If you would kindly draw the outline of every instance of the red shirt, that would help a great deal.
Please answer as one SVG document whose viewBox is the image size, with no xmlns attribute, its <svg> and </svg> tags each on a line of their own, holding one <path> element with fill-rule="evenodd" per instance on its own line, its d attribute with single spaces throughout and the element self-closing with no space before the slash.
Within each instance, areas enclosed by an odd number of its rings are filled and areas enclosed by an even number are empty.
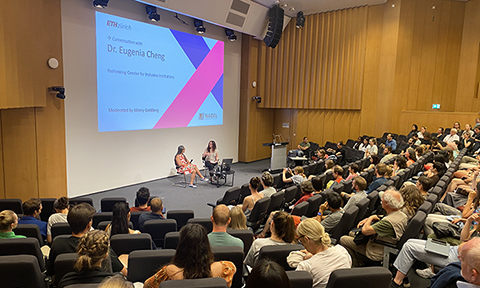
<svg viewBox="0 0 480 288">
<path fill-rule="evenodd" d="M 293 205 L 295 206 L 303 202 L 308 201 L 309 198 L 313 196 L 313 193 L 309 193 L 311 194 L 305 194 Z"/>
<path fill-rule="evenodd" d="M 145 207 L 147 208 L 133 207 L 131 207 L 130 210 L 130 212 L 145 211 L 151 211 L 151 207 L 149 206 Z"/>
</svg>

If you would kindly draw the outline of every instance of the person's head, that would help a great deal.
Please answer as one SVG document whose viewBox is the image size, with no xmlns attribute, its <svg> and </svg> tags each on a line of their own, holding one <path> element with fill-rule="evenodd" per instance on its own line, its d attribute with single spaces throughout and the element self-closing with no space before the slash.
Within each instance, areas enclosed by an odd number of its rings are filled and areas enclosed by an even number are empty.
<svg viewBox="0 0 480 288">
<path fill-rule="evenodd" d="M 438 152 L 441 153 L 447 160 L 445 161 L 453 161 L 454 159 L 453 155 L 453 151 L 452 147 L 448 146 L 447 146 L 440 151 Z"/>
<path fill-rule="evenodd" d="M 240 230 L 248 229 L 246 225 L 246 217 L 241 207 L 239 206 L 234 206 L 230 211 L 231 220 L 228 226 L 229 229 Z"/>
<path fill-rule="evenodd" d="M 256 191 L 261 183 L 260 180 L 260 178 L 256 177 L 252 177 L 249 182 L 249 184 L 250 188 Z"/>
<path fill-rule="evenodd" d="M 417 146 L 415 149 L 416 156 L 417 154 L 419 157 L 423 155 L 424 151 L 423 147 L 421 146 Z"/>
<path fill-rule="evenodd" d="M 216 143 L 214 140 L 210 140 L 208 144 L 207 149 L 208 152 L 215 151 L 216 151 L 217 148 Z"/>
<path fill-rule="evenodd" d="M 186 150 L 184 145 L 179 145 L 181 146 L 178 146 L 176 155 L 181 154 L 183 154 L 185 151 Z"/>
<path fill-rule="evenodd" d="M 117 202 L 113 207 L 112 219 L 111 226 L 111 236 L 118 234 L 129 234 L 129 228 L 130 210 L 128 204 L 124 202 Z"/>
<path fill-rule="evenodd" d="M 478 126 L 474 128 L 475 135 L 476 134 L 480 134 L 480 126 Z"/>
<path fill-rule="evenodd" d="M 443 176 L 443 175 L 446 171 L 446 167 L 444 163 L 437 161 L 439 162 L 434 162 L 432 168 L 430 168 L 435 170 L 432 170 L 435 174 L 436 172 L 439 178 Z"/>
<path fill-rule="evenodd" d="M 173 264 L 180 268 L 184 269 L 183 273 L 185 279 L 208 278 L 212 276 L 210 265 L 215 261 L 210 246 L 206 229 L 202 226 L 198 224 L 188 224 L 181 228 L 179 235 L 179 240 L 175 255 L 172 261 Z"/>
<path fill-rule="evenodd" d="M 393 165 L 386 165 L 386 170 L 385 177 L 388 178 L 392 177 L 393 173 L 393 168 L 391 166 Z"/>
<path fill-rule="evenodd" d="M 152 199 L 151 198 L 150 205 L 152 213 L 154 213 L 158 214 L 162 212 L 163 208 L 163 201 L 158 197 L 156 197 Z"/>
<path fill-rule="evenodd" d="M 324 149 L 320 149 L 317 154 L 318 154 L 318 155 L 320 158 L 324 158 L 326 154 L 326 151 Z"/>
<path fill-rule="evenodd" d="M 96 267 L 100 267 L 103 260 L 107 257 L 109 249 L 109 238 L 105 231 L 99 230 L 92 230 L 83 235 L 78 245 L 77 250 L 78 258 L 74 266 L 77 271 L 92 270 Z"/>
<path fill-rule="evenodd" d="M 366 181 L 363 177 L 359 176 L 355 177 L 354 176 L 352 183 L 352 187 L 353 187 L 355 191 L 363 191 L 365 190 L 367 186 L 367 182 Z"/>
<path fill-rule="evenodd" d="M 387 140 L 391 141 L 393 139 L 392 134 L 389 133 L 387 136 Z"/>
<path fill-rule="evenodd" d="M 132 282 L 127 281 L 123 275 L 117 275 L 109 277 L 108 277 L 104 279 L 98 287 L 99 288 L 134 288 L 134 286 Z"/>
<path fill-rule="evenodd" d="M 282 239 L 286 243 L 292 243 L 295 237 L 295 225 L 292 216 L 287 213 L 283 211 L 280 211 L 274 214 L 271 226 L 272 235 L 274 233 L 277 237 Z"/>
<path fill-rule="evenodd" d="M 139 205 L 146 205 L 150 197 L 150 192 L 149 188 L 145 187 L 141 187 L 136 193 L 136 198 L 138 202 Z"/>
<path fill-rule="evenodd" d="M 93 217 L 96 211 L 90 204 L 86 203 L 80 203 L 80 204 L 73 206 L 68 213 L 67 220 L 72 230 L 72 234 L 79 234 L 85 231 L 89 230 L 92 224 Z"/>
<path fill-rule="evenodd" d="M 333 176 L 336 178 L 342 177 L 343 173 L 343 168 L 341 166 L 337 165 L 335 166 L 334 167 L 333 172 Z"/>
<path fill-rule="evenodd" d="M 431 133 L 427 131 L 424 133 L 424 139 L 429 140 L 431 137 Z"/>
<path fill-rule="evenodd" d="M 415 142 L 414 138 L 409 138 L 407 143 L 410 145 L 413 145 Z"/>
<path fill-rule="evenodd" d="M 389 187 L 383 195 L 381 200 L 382 204 L 382 208 L 388 212 L 389 211 L 396 211 L 400 209 L 404 206 L 404 201 L 402 197 L 398 191 L 396 191 L 396 189 L 392 187 Z"/>
<path fill-rule="evenodd" d="M 291 288 L 291 284 L 289 279 L 286 273 L 282 267 L 277 263 L 273 261 L 265 259 L 260 259 L 262 260 L 257 261 L 253 269 L 247 279 L 246 288 L 268 288 L 272 287 L 279 288 Z"/>
<path fill-rule="evenodd" d="M 376 165 L 380 162 L 380 157 L 379 159 L 378 155 L 375 154 L 370 156 L 370 160 L 371 164 Z"/>
<path fill-rule="evenodd" d="M 427 192 L 433 185 L 434 184 L 431 178 L 424 176 L 420 176 L 417 181 L 416 184 L 417 188 L 421 191 Z"/>
<path fill-rule="evenodd" d="M 415 124 L 413 124 L 412 127 L 412 131 L 416 131 L 414 132 L 418 131 L 418 126 Z"/>
<path fill-rule="evenodd" d="M 66 209 L 69 209 L 70 205 L 69 200 L 67 197 L 61 197 L 54 201 L 53 207 L 57 213 L 60 213 Z"/>
<path fill-rule="evenodd" d="M 337 144 L 337 148 L 340 149 L 342 148 L 344 144 L 343 145 L 343 141 L 339 141 Z"/>
<path fill-rule="evenodd" d="M 408 148 L 406 152 L 405 153 L 405 157 L 407 157 L 407 159 L 415 161 L 417 160 L 416 157 L 415 150 L 412 148 Z"/>
<path fill-rule="evenodd" d="M 450 130 L 450 135 L 452 135 L 452 136 L 457 134 L 457 129 L 453 128 Z"/>
<path fill-rule="evenodd" d="M 271 187 L 273 184 L 273 176 L 267 171 L 266 171 L 262 173 L 261 182 L 262 180 L 263 185 L 267 187 Z"/>
<path fill-rule="evenodd" d="M 357 138 L 357 142 L 359 143 L 363 142 L 363 138 L 364 137 L 360 136 Z"/>
<path fill-rule="evenodd" d="M 42 204 L 40 199 L 36 198 L 30 198 L 30 199 L 23 203 L 22 205 L 23 211 L 25 216 L 31 216 L 36 217 L 39 215 L 40 215 L 42 208 Z"/>
<path fill-rule="evenodd" d="M 230 220 L 230 212 L 229 208 L 225 205 L 221 204 L 216 206 L 213 210 L 213 212 L 211 218 L 212 223 L 217 226 L 225 227 L 229 224 Z"/>
<path fill-rule="evenodd" d="M 323 246 L 327 248 L 331 245 L 331 240 L 329 236 L 325 231 L 323 226 L 314 218 L 309 218 L 302 221 L 298 226 L 296 232 L 297 239 L 299 240 L 310 253 L 315 253 L 318 246 Z"/>
<path fill-rule="evenodd" d="M 390 146 L 385 146 L 384 151 L 384 155 L 387 155 L 392 153 L 392 147 Z"/>
<path fill-rule="evenodd" d="M 334 192 L 331 192 L 326 195 L 326 200 L 330 209 L 340 209 L 340 208 L 342 204 L 342 199 L 340 195 L 338 193 Z"/>
<path fill-rule="evenodd" d="M 443 134 L 444 132 L 444 128 L 443 127 L 439 127 L 437 131 L 437 134 Z"/>
<path fill-rule="evenodd" d="M 432 145 L 436 146 L 438 143 L 438 138 L 436 137 L 432 137 L 431 141 L 432 143 Z"/>
<path fill-rule="evenodd" d="M 359 168 L 358 164 L 354 163 L 351 163 L 349 166 L 349 172 L 350 174 L 354 174 L 359 172 Z"/>
<path fill-rule="evenodd" d="M 459 248 L 459 257 L 461 261 L 461 274 L 465 280 L 472 284 L 480 285 L 480 237 L 474 237 Z"/>
<path fill-rule="evenodd" d="M 296 175 L 302 175 L 304 173 L 304 169 L 300 166 L 296 166 L 293 170 L 293 173 Z"/>
<path fill-rule="evenodd" d="M 368 138 L 364 138 L 363 140 L 363 144 L 366 145 L 368 145 L 369 141 L 369 139 Z"/>
<path fill-rule="evenodd" d="M 332 169 L 335 165 L 334 161 L 330 159 L 329 159 L 325 161 L 325 166 L 327 170 Z"/>
<path fill-rule="evenodd" d="M 414 141 L 414 143 L 419 139 L 418 134 L 413 134 L 412 137 Z"/>
<path fill-rule="evenodd" d="M 0 212 L 0 231 L 4 232 L 8 232 L 11 231 L 17 227 L 18 223 L 18 217 L 15 212 L 14 212 L 10 210 L 4 210 Z"/>
<path fill-rule="evenodd" d="M 471 138 L 470 132 L 469 134 L 468 131 L 467 132 L 463 134 L 464 139 L 469 140 L 467 139 Z"/>
<path fill-rule="evenodd" d="M 300 184 L 300 188 L 303 194 L 311 194 L 314 190 L 313 186 L 311 181 L 307 180 L 306 181 L 302 181 Z"/>
<path fill-rule="evenodd" d="M 303 137 L 303 141 L 304 143 L 308 143 L 308 139 L 305 135 L 305 137 Z"/>
<path fill-rule="evenodd" d="M 395 156 L 395 162 L 394 162 L 399 169 L 406 169 L 407 167 L 407 163 L 405 158 L 401 156 Z"/>
<path fill-rule="evenodd" d="M 377 144 L 377 142 L 375 138 L 371 138 L 369 139 L 369 143 L 372 147 L 373 146 Z"/>
<path fill-rule="evenodd" d="M 407 211 L 411 215 L 415 214 L 417 210 L 424 202 L 425 201 L 422 195 L 416 185 L 404 185 L 399 191 L 404 201 L 404 207 Z"/>
<path fill-rule="evenodd" d="M 467 123 L 466 125 L 465 123 L 465 129 L 466 131 L 470 131 L 472 128 L 472 126 L 471 125 Z"/>
<path fill-rule="evenodd" d="M 313 189 L 318 192 L 322 190 L 322 187 L 323 183 L 321 178 L 317 176 L 318 177 L 314 177 L 310 180 L 312 184 Z"/>
<path fill-rule="evenodd" d="M 433 162 L 436 163 L 434 162 L 445 163 L 446 161 L 445 156 L 441 153 L 437 153 L 439 154 L 434 155 Z"/>
<path fill-rule="evenodd" d="M 457 130 L 461 129 L 461 126 L 459 122 L 455 122 L 453 126 L 453 128 L 457 129 Z"/>
<path fill-rule="evenodd" d="M 422 125 L 420 132 L 423 134 L 427 131 L 427 127 L 423 126 Z"/>
<path fill-rule="evenodd" d="M 386 164 L 382 163 L 379 163 L 375 166 L 376 172 L 378 175 L 379 176 L 384 176 L 386 172 Z"/>
</svg>

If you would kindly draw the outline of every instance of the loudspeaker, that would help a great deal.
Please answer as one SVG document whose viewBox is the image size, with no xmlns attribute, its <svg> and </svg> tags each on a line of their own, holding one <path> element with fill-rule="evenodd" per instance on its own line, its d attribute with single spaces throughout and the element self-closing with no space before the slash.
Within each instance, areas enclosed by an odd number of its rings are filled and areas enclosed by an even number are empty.
<svg viewBox="0 0 480 288">
<path fill-rule="evenodd" d="M 269 47 L 274 48 L 276 47 L 281 37 L 283 28 L 284 15 L 284 11 L 279 5 L 275 5 L 269 9 L 269 21 L 266 35 L 263 40 L 265 44 Z"/>
</svg>

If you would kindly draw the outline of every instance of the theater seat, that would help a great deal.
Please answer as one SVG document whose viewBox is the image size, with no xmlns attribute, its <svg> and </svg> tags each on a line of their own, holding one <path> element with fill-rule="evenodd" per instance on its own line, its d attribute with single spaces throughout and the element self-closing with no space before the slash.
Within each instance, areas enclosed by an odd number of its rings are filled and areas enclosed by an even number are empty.
<svg viewBox="0 0 480 288">
<path fill-rule="evenodd" d="M 208 233 L 212 232 L 213 228 L 213 225 L 210 219 L 211 218 L 190 218 L 192 219 L 188 219 L 188 224 L 198 224 L 206 228 L 207 232 Z"/>
<path fill-rule="evenodd" d="M 297 251 L 305 249 L 303 245 L 297 244 L 287 244 L 289 245 L 284 245 L 266 246 L 261 248 L 258 257 L 257 261 L 263 259 L 268 259 L 277 263 L 285 270 L 290 270 L 294 269 L 289 266 L 286 260 L 287 257 L 291 251 Z"/>
<path fill-rule="evenodd" d="M 133 251 L 138 250 L 152 250 L 152 239 L 150 235 L 146 233 L 141 234 L 117 234 L 111 237 L 110 240 L 111 247 L 117 255 L 128 254 Z"/>
<path fill-rule="evenodd" d="M 194 218 L 194 211 L 192 210 L 171 210 L 167 212 L 167 219 L 172 219 L 176 220 L 177 226 L 177 230 L 179 230 L 184 226 L 186 225 L 189 219 Z"/>
<path fill-rule="evenodd" d="M 3 275 L 0 286 L 3 287 L 17 287 L 40 288 L 48 288 L 47 282 L 45 280 L 45 276 L 38 264 L 37 257 L 30 255 L 14 255 L 10 256 L 0 256 L 0 270 L 2 275 Z M 15 241 L 19 239 L 11 239 Z"/>
<path fill-rule="evenodd" d="M 57 286 L 60 281 L 64 275 L 70 272 L 74 271 L 74 265 L 78 258 L 78 254 L 76 253 L 64 253 L 62 254 L 61 254 L 56 257 L 54 265 L 55 269 L 54 286 Z"/>
<path fill-rule="evenodd" d="M 364 288 L 388 288 L 392 277 L 392 275 L 388 269 L 381 267 L 360 267 L 358 268 L 340 269 L 333 271 L 330 275 L 328 283 L 326 288 L 343 288 L 347 287 Z"/>
<path fill-rule="evenodd" d="M 38 240 L 33 238 L 23 238 L 19 239 L 0 239 L 0 256 L 16 255 L 25 254 L 34 256 L 37 260 L 39 269 L 42 271 L 45 271 L 45 264 L 44 257 L 40 249 L 40 246 Z M 1 283 L 0 286 L 4 286 Z"/>
<path fill-rule="evenodd" d="M 289 279 L 292 288 L 312 288 L 313 282 L 313 280 L 311 274 L 306 271 L 286 271 L 286 273 Z"/>
<path fill-rule="evenodd" d="M 218 278 L 211 278 L 193 279 L 189 279 L 169 281 L 165 281 L 160 284 L 159 288 L 183 288 L 187 287 L 192 288 L 227 288 L 227 282 L 222 278 L 216 277 Z"/>
<path fill-rule="evenodd" d="M 174 249 L 164 249 L 160 250 L 150 250 L 152 251 L 142 250 L 133 251 L 129 254 L 128 263 L 128 273 L 127 277 L 129 281 L 134 282 L 142 282 L 142 283 L 152 276 L 163 266 L 170 263 L 176 252 Z"/>
<path fill-rule="evenodd" d="M 214 255 L 215 261 L 225 260 L 226 261 L 231 261 L 236 266 L 237 270 L 233 278 L 231 288 L 241 288 L 243 283 L 243 279 L 242 275 L 243 263 L 244 256 L 243 251 L 240 246 L 223 246 L 219 247 L 212 247 L 212 252 Z"/>
<path fill-rule="evenodd" d="M 159 219 L 157 220 L 149 220 L 145 222 L 143 232 L 144 230 L 144 234 L 149 234 L 155 243 L 157 247 L 164 247 L 164 241 L 165 235 L 169 232 L 173 232 L 177 231 L 177 225 L 175 219 Z"/>
</svg>

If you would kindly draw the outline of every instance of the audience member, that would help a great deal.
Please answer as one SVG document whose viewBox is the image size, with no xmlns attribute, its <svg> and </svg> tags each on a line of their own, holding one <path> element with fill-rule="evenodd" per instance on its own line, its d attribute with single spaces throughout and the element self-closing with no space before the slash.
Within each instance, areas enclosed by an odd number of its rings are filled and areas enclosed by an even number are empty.
<svg viewBox="0 0 480 288">
<path fill-rule="evenodd" d="M 273 182 L 274 180 L 272 175 L 267 171 L 266 171 L 264 172 L 263 172 L 260 181 L 261 179 L 261 183 L 264 189 L 263 188 L 262 192 L 265 197 L 270 197 L 277 192 L 275 188 L 273 186 L 272 188 Z"/>
<path fill-rule="evenodd" d="M 47 235 L 47 223 L 43 221 L 37 220 L 42 211 L 42 204 L 40 199 L 35 198 L 31 198 L 22 204 L 24 215 L 18 222 L 18 224 L 34 224 L 38 226 L 40 230 L 42 236 L 46 241 Z"/>
<path fill-rule="evenodd" d="M 363 141 L 364 142 L 360 145 L 358 150 L 361 150 L 359 151 L 365 152 L 369 144 L 369 140 L 368 138 L 364 138 Z"/>
<path fill-rule="evenodd" d="M 407 150 L 404 155 L 407 159 L 407 167 L 411 165 L 412 164 L 417 161 L 415 150 L 412 148 L 407 148 Z"/>
<path fill-rule="evenodd" d="M 359 167 L 358 164 L 354 163 L 351 163 L 348 168 L 349 174 L 347 178 L 345 180 L 347 181 L 352 179 L 358 176 L 359 171 Z"/>
<path fill-rule="evenodd" d="M 470 134 L 470 137 L 473 137 L 474 136 L 474 132 L 471 125 L 467 123 L 465 126 L 465 130 L 462 133 L 462 135 L 466 133 Z"/>
<path fill-rule="evenodd" d="M 242 240 L 227 233 L 227 227 L 231 221 L 230 212 L 229 208 L 225 205 L 221 204 L 216 206 L 213 210 L 212 216 L 210 218 L 213 225 L 213 229 L 211 233 L 208 234 L 208 237 L 211 247 L 222 246 L 240 246 L 243 250 L 244 245 Z"/>
<path fill-rule="evenodd" d="M 370 169 L 375 168 L 375 167 L 379 162 L 380 164 L 380 159 L 378 155 L 372 155 L 369 160 L 370 161 L 370 165 L 363 169 L 363 171 L 366 171 Z"/>
<path fill-rule="evenodd" d="M 443 146 L 439 143 L 440 139 L 436 137 L 433 137 L 431 141 L 432 145 L 431 143 L 431 149 L 433 152 L 437 152 L 442 150 L 443 148 Z"/>
<path fill-rule="evenodd" d="M 453 126 L 453 129 L 456 129 L 458 137 L 459 136 L 461 136 L 463 132 L 461 129 L 461 126 L 459 122 L 455 122 Z"/>
<path fill-rule="evenodd" d="M 393 169 L 393 176 L 397 175 L 400 172 L 407 168 L 407 163 L 405 157 L 401 156 L 395 156 L 394 164 Z"/>
<path fill-rule="evenodd" d="M 336 226 L 337 226 L 341 219 L 345 210 L 341 208 L 342 200 L 339 194 L 335 192 L 331 192 L 326 195 L 326 200 L 321 206 L 320 204 L 319 210 L 317 214 L 316 219 L 324 228 L 327 233 L 331 233 Z M 327 209 L 332 212 L 328 215 L 324 215 Z"/>
<path fill-rule="evenodd" d="M 425 176 L 420 176 L 416 182 L 416 187 L 417 187 L 424 198 L 425 200 L 427 199 L 429 195 L 428 191 L 434 184 L 432 179 Z"/>
<path fill-rule="evenodd" d="M 389 147 L 393 148 L 390 150 L 395 151 L 397 147 L 397 143 L 395 139 L 394 140 L 392 134 L 389 133 L 387 136 L 387 141 L 386 139 L 385 147 Z"/>
<path fill-rule="evenodd" d="M 365 190 L 367 188 L 367 184 L 366 180 L 362 177 L 358 176 L 353 179 L 352 186 L 352 193 L 341 192 L 340 195 L 345 198 L 349 200 L 348 201 L 344 207 L 344 210 L 347 210 L 350 206 L 354 206 L 363 199 L 367 197 Z"/>
<path fill-rule="evenodd" d="M 154 198 L 150 201 L 151 213 L 144 213 L 139 216 L 138 224 L 139 230 L 143 232 L 145 222 L 149 220 L 154 220 L 165 219 L 164 215 L 162 214 L 163 208 L 163 202 L 160 198 L 156 197 L 157 198 Z"/>
<path fill-rule="evenodd" d="M 402 212 L 410 219 L 415 215 L 419 207 L 423 204 L 425 200 L 423 196 L 419 190 L 416 186 L 417 185 L 404 185 L 399 191 L 404 201 L 404 205 L 401 209 Z"/>
<path fill-rule="evenodd" d="M 415 124 L 413 124 L 412 127 L 412 129 L 407 136 L 407 138 L 410 138 L 414 136 L 412 135 L 417 135 L 418 131 L 418 126 Z"/>
<path fill-rule="evenodd" d="M 369 140 L 369 144 L 366 149 L 365 154 L 365 158 L 369 157 L 370 156 L 378 154 L 378 151 L 377 142 L 375 138 L 370 138 Z"/>
<path fill-rule="evenodd" d="M 303 156 L 306 150 L 310 148 L 311 145 L 306 136 L 304 136 L 302 142 L 301 141 L 297 147 L 297 156 Z"/>
<path fill-rule="evenodd" d="M 285 271 L 280 265 L 275 262 L 268 260 L 263 259 L 258 261 L 253 269 L 249 275 L 247 279 L 245 288 L 291 288 L 291 284 L 289 279 Z"/>
<path fill-rule="evenodd" d="M 284 183 L 292 183 L 296 185 L 305 180 L 306 180 L 306 176 L 304 175 L 304 171 L 302 167 L 300 166 L 296 166 L 293 171 L 289 168 L 284 168 L 282 174 L 282 179 Z M 288 178 L 287 179 L 286 173 L 289 172 L 292 176 Z"/>
<path fill-rule="evenodd" d="M 334 166 L 334 167 L 332 175 L 333 175 L 334 179 L 329 181 L 326 186 L 327 189 L 332 188 L 333 188 L 332 186 L 336 185 L 341 183 L 343 179 L 342 177 L 343 173 L 343 168 L 340 166 L 338 165 Z"/>
<path fill-rule="evenodd" d="M 138 203 L 138 207 L 131 207 L 130 210 L 131 212 L 138 211 L 151 211 L 151 209 L 149 205 L 148 207 L 148 202 L 150 198 L 150 190 L 146 187 L 141 187 L 136 193 L 136 202 Z"/>
<path fill-rule="evenodd" d="M 337 158 L 338 160 L 337 164 L 341 166 L 345 165 L 346 163 L 346 152 L 343 143 L 343 141 L 341 141 L 337 143 L 337 148 L 335 149 L 328 148 L 327 151 L 329 152 L 333 152 Z"/>
<path fill-rule="evenodd" d="M 116 276 L 106 277 L 98 287 L 99 288 L 135 288 L 134 284 L 126 280 L 124 276 L 120 275 L 114 275 Z"/>
<path fill-rule="evenodd" d="M 392 149 L 394 149 L 390 146 L 386 146 L 384 149 L 384 155 L 380 161 L 380 163 L 384 163 L 391 159 L 392 158 L 396 156 L 396 155 L 392 153 Z"/>
<path fill-rule="evenodd" d="M 257 191 L 260 184 L 260 179 L 257 177 L 252 177 L 249 182 L 249 188 L 251 193 L 252 194 L 246 197 L 241 205 L 242 210 L 247 218 L 250 216 L 252 210 L 255 205 L 256 202 L 264 197 L 263 193 Z"/>
<path fill-rule="evenodd" d="M 456 140 L 457 141 L 459 141 L 460 140 L 458 135 L 457 134 L 457 130 L 454 128 L 453 127 L 450 131 L 450 134 L 444 137 L 443 142 L 447 143 L 447 144 L 451 143 Z"/>
<path fill-rule="evenodd" d="M 480 238 L 477 237 L 470 240 L 459 249 L 459 258 L 461 261 L 461 274 L 463 277 L 470 285 L 462 282 L 457 282 L 457 288 L 469 288 L 480 287 Z"/>
<path fill-rule="evenodd" d="M 53 224 L 60 223 L 67 223 L 67 217 L 69 210 L 70 205 L 69 203 L 69 199 L 66 197 L 62 197 L 54 201 L 53 207 L 56 212 L 49 217 L 47 227 L 47 239 L 48 243 L 52 244 L 51 228 Z"/>
<path fill-rule="evenodd" d="M 359 150 L 360 146 L 363 142 L 363 140 L 362 136 L 359 136 L 353 146 L 352 149 Z"/>
<path fill-rule="evenodd" d="M 156 273 L 145 281 L 144 288 L 158 288 L 161 282 L 169 280 L 192 279 L 216 277 L 221 277 L 226 280 L 228 286 L 231 286 L 233 277 L 237 269 L 233 263 L 229 261 L 224 261 L 214 262 L 214 258 L 210 246 L 206 229 L 202 226 L 198 224 L 188 224 L 180 229 L 179 241 L 175 255 L 170 264 L 164 266 Z"/>
<path fill-rule="evenodd" d="M 311 178 L 310 181 L 312 184 L 313 189 L 315 194 L 321 193 L 321 192 L 323 188 L 323 181 L 320 177 L 316 176 Z"/>
<path fill-rule="evenodd" d="M 108 224 L 105 230 L 107 234 L 111 237 L 117 234 L 138 234 L 141 232 L 137 230 L 133 230 L 129 228 L 129 223 L 131 214 L 127 203 L 123 202 L 117 202 L 113 207 L 112 223 Z"/>
<path fill-rule="evenodd" d="M 12 231 L 17 227 L 18 223 L 18 217 L 15 212 L 14 212 L 10 210 L 4 210 L 0 212 L 0 239 L 26 238 L 27 237 L 21 235 L 17 235 Z"/>
<path fill-rule="evenodd" d="M 243 211 L 240 206 L 236 206 L 231 208 L 230 212 L 231 220 L 228 226 L 228 229 L 237 230 L 244 230 L 249 228 L 246 225 L 247 218 L 246 217 Z"/>
<path fill-rule="evenodd" d="M 384 176 L 386 172 L 386 165 L 383 163 L 378 163 L 375 168 L 376 178 L 368 187 L 367 194 L 371 193 L 379 187 L 387 182 L 387 180 Z"/>
<path fill-rule="evenodd" d="M 420 130 L 417 134 L 419 139 L 423 139 L 424 138 L 424 134 L 427 130 L 427 127 L 423 126 L 422 126 Z"/>
<path fill-rule="evenodd" d="M 439 127 L 437 131 L 437 134 L 434 136 L 439 140 L 437 141 L 442 141 L 445 136 L 444 133 L 444 129 L 443 127 Z"/>
</svg>

